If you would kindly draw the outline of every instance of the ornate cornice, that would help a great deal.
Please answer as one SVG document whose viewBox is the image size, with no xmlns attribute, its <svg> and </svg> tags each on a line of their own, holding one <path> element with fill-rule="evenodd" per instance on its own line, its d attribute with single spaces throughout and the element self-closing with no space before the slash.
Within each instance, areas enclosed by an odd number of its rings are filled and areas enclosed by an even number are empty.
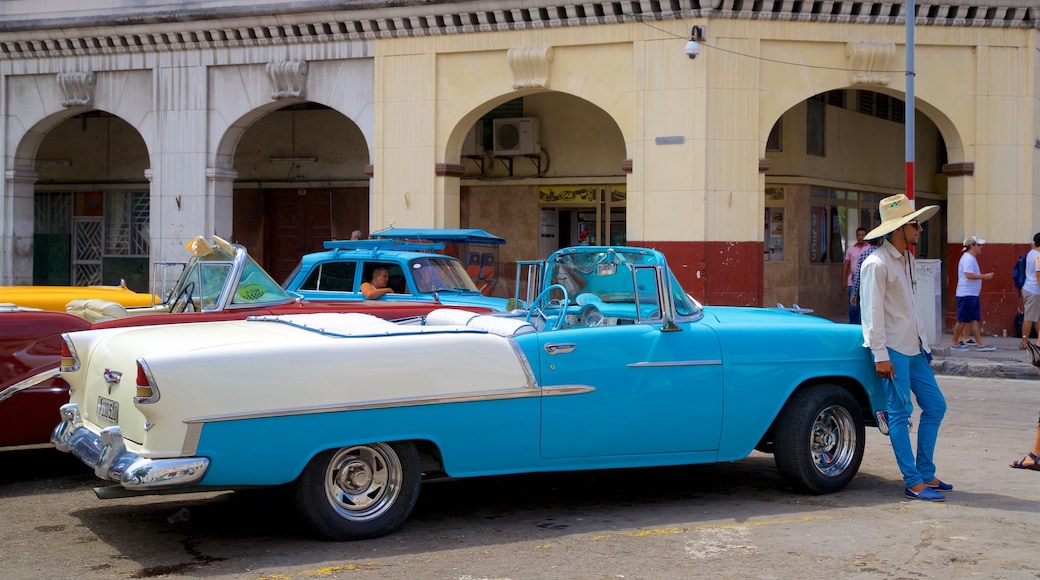
<svg viewBox="0 0 1040 580">
<path fill-rule="evenodd" d="M 253 4 L 162 13 L 128 9 L 114 13 L 69 19 L 55 8 L 53 18 L 0 20 L 0 59 L 24 59 L 285 45 L 584 26 L 630 22 L 695 19 L 769 20 L 904 26 L 904 3 L 879 0 L 856 2 L 793 2 L 789 0 L 711 0 L 562 2 L 558 0 L 498 0 L 431 3 L 427 0 L 377 1 L 338 3 L 333 11 L 328 0 L 303 0 L 271 5 L 261 10 Z M 916 25 L 1039 29 L 1036 5 L 1018 0 L 950 0 L 942 3 L 917 5 Z"/>
</svg>

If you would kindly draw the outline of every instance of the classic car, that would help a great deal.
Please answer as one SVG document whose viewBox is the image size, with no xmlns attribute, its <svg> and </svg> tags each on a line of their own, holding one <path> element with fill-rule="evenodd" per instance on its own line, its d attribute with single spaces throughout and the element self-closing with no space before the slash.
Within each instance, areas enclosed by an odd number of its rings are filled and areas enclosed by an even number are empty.
<svg viewBox="0 0 1040 580">
<path fill-rule="evenodd" d="M 426 301 L 465 306 L 478 306 L 505 312 L 509 303 L 508 299 L 484 295 L 473 280 L 481 281 L 482 267 L 479 260 L 472 274 L 454 257 L 437 253 L 445 248 L 445 241 L 408 241 L 397 238 L 366 240 L 336 240 L 324 242 L 325 251 L 307 254 L 282 284 L 285 289 L 309 299 L 334 300 L 364 300 L 360 284 L 370 280 L 374 267 L 386 267 L 389 272 L 389 286 L 394 292 L 379 299 L 387 301 Z"/>
<path fill-rule="evenodd" d="M 424 314 L 441 305 L 426 302 L 342 301 L 307 301 L 286 293 L 247 253 L 245 248 L 215 237 L 210 242 L 198 236 L 186 245 L 192 256 L 188 263 L 159 263 L 154 277 L 161 287 L 164 274 L 172 266 L 179 269 L 170 290 L 161 289 L 155 293 L 167 297 L 164 301 L 151 306 L 128 308 L 112 301 L 97 299 L 71 301 L 65 313 L 21 308 L 0 308 L 0 426 L 0 447 L 47 444 L 53 427 L 54 412 L 68 400 L 67 384 L 57 376 L 62 333 L 94 328 L 106 328 L 241 319 L 255 315 L 295 314 L 314 312 L 364 312 L 387 318 L 400 318 Z"/>
<path fill-rule="evenodd" d="M 60 312 L 65 312 L 67 303 L 75 299 L 102 299 L 115 302 L 125 307 L 151 306 L 158 300 L 150 293 L 140 293 L 129 289 L 123 284 L 116 286 L 4 286 L 0 287 L 0 303 Z"/>
<path fill-rule="evenodd" d="M 269 315 L 239 321 L 148 328 L 92 330 L 64 335 L 61 373 L 73 390 L 51 438 L 56 447 L 79 458 L 111 485 L 96 489 L 100 497 L 277 486 L 318 533 L 334 540 L 370 538 L 395 531 L 414 509 L 423 477 L 466 477 L 523 473 L 740 461 L 755 449 L 773 454 L 780 472 L 797 488 L 814 495 L 839 491 L 856 475 L 865 451 L 865 425 L 875 425 L 885 397 L 858 328 L 790 310 L 701 306 L 682 290 L 657 250 L 627 247 L 578 247 L 556 251 L 545 264 L 540 291 L 523 310 L 488 314 L 441 308 L 416 319 L 393 322 L 361 314 Z"/>
</svg>

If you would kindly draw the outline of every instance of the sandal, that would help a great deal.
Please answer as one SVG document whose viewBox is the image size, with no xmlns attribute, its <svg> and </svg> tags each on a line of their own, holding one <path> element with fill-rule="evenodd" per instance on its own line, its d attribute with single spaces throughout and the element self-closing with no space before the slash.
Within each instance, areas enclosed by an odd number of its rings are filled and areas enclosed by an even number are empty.
<svg viewBox="0 0 1040 580">
<path fill-rule="evenodd" d="M 1026 343 L 1026 348 L 1030 356 L 1030 362 L 1034 367 L 1040 368 L 1040 347 L 1037 346 L 1037 344 L 1030 341 L 1031 342 Z"/>
<path fill-rule="evenodd" d="M 1010 465 L 1011 468 L 1034 470 L 1035 471 L 1040 471 L 1040 457 L 1030 452 L 1026 457 L 1024 457 L 1019 461 L 1013 461 Z M 1027 458 L 1032 460 L 1032 464 L 1026 464 Z"/>
</svg>

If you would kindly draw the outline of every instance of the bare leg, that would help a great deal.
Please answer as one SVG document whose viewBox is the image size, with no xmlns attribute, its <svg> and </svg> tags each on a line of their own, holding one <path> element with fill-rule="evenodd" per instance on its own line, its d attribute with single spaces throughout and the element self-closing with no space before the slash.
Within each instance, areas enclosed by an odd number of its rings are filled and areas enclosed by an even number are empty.
<svg viewBox="0 0 1040 580">
<path fill-rule="evenodd" d="M 986 346 L 982 340 L 980 326 L 980 321 L 976 320 L 970 323 L 971 332 L 975 338 L 976 344 L 979 347 Z"/>
<path fill-rule="evenodd" d="M 1019 461 L 1008 464 L 1013 467 L 1019 467 L 1040 470 L 1039 464 L 1035 458 L 1040 456 L 1040 424 L 1038 424 L 1037 431 L 1033 446 L 1029 456 L 1028 455 Z"/>
</svg>

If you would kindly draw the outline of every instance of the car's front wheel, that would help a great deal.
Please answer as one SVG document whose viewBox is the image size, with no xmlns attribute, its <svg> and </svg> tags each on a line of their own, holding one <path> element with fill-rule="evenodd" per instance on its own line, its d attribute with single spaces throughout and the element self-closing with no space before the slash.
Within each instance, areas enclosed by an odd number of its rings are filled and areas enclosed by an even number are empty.
<svg viewBox="0 0 1040 580">
<path fill-rule="evenodd" d="M 816 494 L 834 493 L 846 486 L 856 474 L 861 463 L 865 447 L 865 432 L 863 416 L 857 401 L 848 391 L 835 385 L 815 385 L 795 393 L 784 409 L 776 425 L 774 457 L 780 473 L 799 489 Z"/>
<path fill-rule="evenodd" d="M 301 513 L 313 529 L 331 540 L 352 540 L 374 538 L 394 531 L 401 526 L 411 512 L 417 500 L 421 479 L 419 454 L 411 442 L 361 444 L 327 451 L 316 455 L 308 464 L 296 484 L 296 504 Z"/>
</svg>

